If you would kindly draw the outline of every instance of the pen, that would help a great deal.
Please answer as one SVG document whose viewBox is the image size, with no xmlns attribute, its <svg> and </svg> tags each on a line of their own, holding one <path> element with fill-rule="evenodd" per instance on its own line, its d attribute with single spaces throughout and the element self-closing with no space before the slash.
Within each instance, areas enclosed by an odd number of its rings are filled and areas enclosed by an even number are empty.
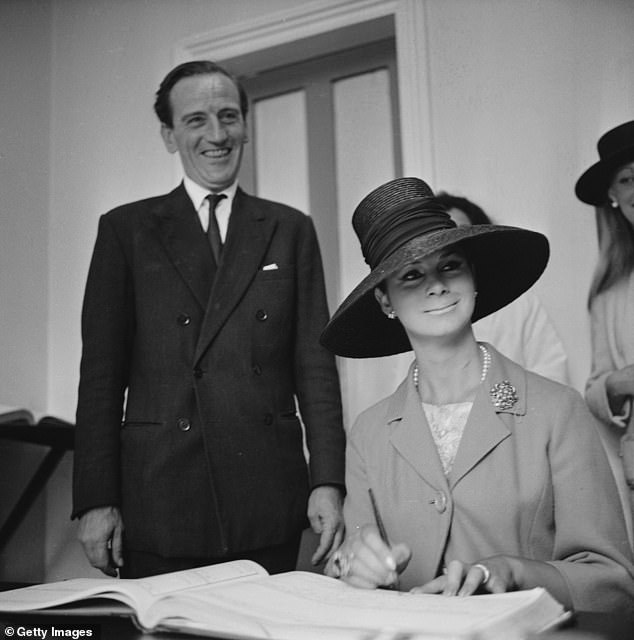
<svg viewBox="0 0 634 640">
<path fill-rule="evenodd" d="M 386 545 L 390 545 L 388 537 L 381 517 L 378 508 L 372 488 L 369 488 L 368 491 L 371 502 L 375 520 L 378 529 L 380 534 L 381 538 Z"/>
</svg>

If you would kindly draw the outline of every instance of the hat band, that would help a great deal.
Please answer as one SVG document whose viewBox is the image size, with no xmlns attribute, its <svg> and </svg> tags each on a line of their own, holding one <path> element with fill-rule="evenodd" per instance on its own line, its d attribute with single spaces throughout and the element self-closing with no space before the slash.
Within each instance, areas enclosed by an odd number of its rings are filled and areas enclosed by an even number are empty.
<svg viewBox="0 0 634 640">
<path fill-rule="evenodd" d="M 396 208 L 388 214 L 378 217 L 373 223 L 363 242 L 362 251 L 365 261 L 372 269 L 396 250 L 413 238 L 439 230 L 452 228 L 456 226 L 447 212 L 434 198 L 425 197 L 408 200 L 406 205 Z"/>
</svg>

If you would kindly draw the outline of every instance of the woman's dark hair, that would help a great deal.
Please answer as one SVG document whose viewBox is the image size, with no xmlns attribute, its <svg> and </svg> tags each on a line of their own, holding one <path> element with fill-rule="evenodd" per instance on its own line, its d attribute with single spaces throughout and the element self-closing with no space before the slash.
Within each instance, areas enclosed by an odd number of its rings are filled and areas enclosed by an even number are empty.
<svg viewBox="0 0 634 640">
<path fill-rule="evenodd" d="M 248 111 L 248 98 L 246 92 L 238 79 L 225 69 L 213 61 L 205 60 L 197 60 L 180 64 L 169 72 L 162 81 L 156 94 L 154 106 L 155 112 L 162 124 L 169 128 L 173 128 L 173 116 L 170 95 L 172 89 L 177 82 L 186 77 L 211 74 L 222 74 L 231 80 L 238 90 L 240 98 L 240 105 L 243 118 L 246 118 Z"/>
<path fill-rule="evenodd" d="M 452 195 L 446 192 L 438 192 L 435 197 L 437 201 L 445 207 L 448 211 L 451 209 L 458 209 L 466 215 L 472 225 L 492 224 L 492 222 L 486 213 L 477 205 L 466 198 Z"/>
</svg>

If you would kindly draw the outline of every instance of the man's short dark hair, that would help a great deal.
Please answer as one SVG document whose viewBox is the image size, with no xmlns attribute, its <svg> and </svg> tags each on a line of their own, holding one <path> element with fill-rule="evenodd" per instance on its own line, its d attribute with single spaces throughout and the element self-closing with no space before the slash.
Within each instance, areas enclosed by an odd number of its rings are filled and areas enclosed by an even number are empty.
<svg viewBox="0 0 634 640">
<path fill-rule="evenodd" d="M 484 210 L 474 203 L 466 198 L 452 195 L 446 192 L 440 192 L 436 194 L 436 200 L 440 202 L 448 211 L 451 209 L 457 209 L 463 212 L 467 217 L 472 225 L 492 224 L 491 220 Z"/>
<path fill-rule="evenodd" d="M 154 109 L 161 123 L 169 128 L 173 128 L 173 116 L 170 95 L 172 89 L 177 82 L 186 77 L 213 74 L 222 74 L 231 80 L 238 90 L 240 98 L 240 106 L 243 118 L 246 118 L 248 111 L 248 98 L 243 86 L 235 76 L 213 61 L 205 60 L 197 60 L 180 64 L 169 72 L 162 81 L 156 94 Z"/>
</svg>

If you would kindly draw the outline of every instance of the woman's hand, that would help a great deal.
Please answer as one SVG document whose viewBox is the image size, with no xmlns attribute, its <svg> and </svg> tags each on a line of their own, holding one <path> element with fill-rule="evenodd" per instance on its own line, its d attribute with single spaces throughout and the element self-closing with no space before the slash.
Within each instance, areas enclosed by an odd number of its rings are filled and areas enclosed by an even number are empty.
<svg viewBox="0 0 634 640">
<path fill-rule="evenodd" d="M 412 589 L 412 593 L 440 593 L 451 596 L 465 596 L 480 592 L 501 593 L 514 590 L 529 589 L 540 586 L 546 588 L 565 608 L 572 608 L 572 600 L 568 584 L 558 569 L 548 562 L 507 555 L 497 555 L 483 559 L 476 563 L 465 563 L 455 560 L 449 563 L 443 575 L 419 587 Z"/>
<path fill-rule="evenodd" d="M 471 595 L 478 591 L 484 591 L 494 593 L 501 593 L 519 588 L 515 574 L 517 559 L 501 555 L 485 558 L 476 564 L 466 563 L 456 560 L 451 561 L 442 575 L 427 583 L 410 591 L 414 593 L 423 593 L 432 594 L 441 593 L 448 596 L 464 596 Z"/>
<path fill-rule="evenodd" d="M 611 410 L 615 414 L 621 413 L 624 400 L 628 397 L 634 396 L 634 365 L 629 365 L 621 369 L 613 371 L 606 379 L 606 389 L 608 396 Z"/>
<path fill-rule="evenodd" d="M 356 587 L 370 589 L 381 587 L 393 588 L 397 586 L 399 574 L 406 568 L 411 556 L 411 550 L 404 544 L 386 545 L 383 541 L 376 526 L 372 525 L 365 525 L 347 538 L 343 545 L 332 555 L 325 568 L 326 575 L 339 578 Z"/>
</svg>

